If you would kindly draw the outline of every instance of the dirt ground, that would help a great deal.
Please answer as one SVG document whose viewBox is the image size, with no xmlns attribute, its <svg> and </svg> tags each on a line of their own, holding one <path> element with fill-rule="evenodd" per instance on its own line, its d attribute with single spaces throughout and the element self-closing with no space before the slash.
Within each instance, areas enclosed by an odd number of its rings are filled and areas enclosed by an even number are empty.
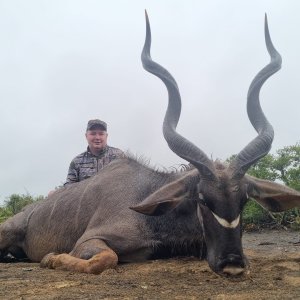
<svg viewBox="0 0 300 300">
<path fill-rule="evenodd" d="M 183 258 L 164 260 L 148 261 L 144 263 L 126 264 L 120 265 L 114 270 L 108 270 L 100 275 L 90 275 L 45 269 L 41 269 L 37 263 L 0 263 L 0 299 L 148 299 L 215 299 L 219 300 L 228 299 L 232 300 L 239 299 L 300 299 L 300 232 L 272 230 L 252 233 L 245 233 L 243 239 L 244 248 L 250 262 L 250 273 L 234 279 L 221 277 L 212 272 L 205 261 L 200 261 L 193 258 Z"/>
</svg>

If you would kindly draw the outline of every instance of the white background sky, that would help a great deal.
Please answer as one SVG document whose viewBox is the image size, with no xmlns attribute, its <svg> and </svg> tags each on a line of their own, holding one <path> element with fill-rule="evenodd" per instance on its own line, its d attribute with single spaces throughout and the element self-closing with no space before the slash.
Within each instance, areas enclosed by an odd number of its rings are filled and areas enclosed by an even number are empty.
<svg viewBox="0 0 300 300">
<path fill-rule="evenodd" d="M 264 85 L 261 94 L 262 107 L 276 131 L 272 151 L 300 141 L 300 16 L 300 0 L 253 0 L 249 1 L 227 0 L 166 0 L 162 1 L 124 0 L 69 0 L 28 0 L 24 1 L 0 0 L 0 138 L 1 144 L 0 167 L 0 203 L 13 193 L 39 195 L 46 195 L 48 191 L 64 182 L 71 159 L 86 149 L 85 132 L 87 120 L 99 117 L 108 123 L 109 144 L 150 159 L 152 165 L 168 167 L 184 162 L 169 150 L 162 136 L 161 127 L 167 103 L 166 88 L 160 80 L 143 70 L 140 60 L 140 55 L 145 35 L 144 8 L 148 10 L 152 31 L 152 58 L 170 71 L 175 78 L 181 91 L 183 106 L 178 131 L 214 158 L 224 159 L 240 151 L 256 134 L 247 118 L 246 109 L 246 97 L 249 85 L 256 73 L 269 62 L 263 35 L 264 13 L 268 14 L 270 32 L 274 44 L 283 57 L 283 68 Z"/>
</svg>

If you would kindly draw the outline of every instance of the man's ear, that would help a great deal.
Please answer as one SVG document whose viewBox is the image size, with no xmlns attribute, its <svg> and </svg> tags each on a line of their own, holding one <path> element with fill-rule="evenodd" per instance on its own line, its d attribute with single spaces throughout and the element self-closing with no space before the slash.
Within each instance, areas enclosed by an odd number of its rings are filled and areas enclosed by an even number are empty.
<svg viewBox="0 0 300 300">
<path fill-rule="evenodd" d="M 256 200 L 260 204 L 267 209 L 272 212 L 279 212 L 287 210 L 296 207 L 300 207 L 300 192 L 288 187 L 281 184 L 266 180 L 259 179 L 248 175 L 245 175 L 246 179 L 248 182 L 248 195 Z"/>
<path fill-rule="evenodd" d="M 181 178 L 180 178 L 168 184 L 163 186 L 158 190 L 154 193 L 149 196 L 139 204 L 135 206 L 129 208 L 143 214 L 149 215 L 156 216 L 164 214 L 173 209 L 178 205 L 186 198 L 187 198 L 191 191 L 196 185 L 199 180 L 199 175 L 198 170 L 194 169 L 184 174 Z"/>
</svg>

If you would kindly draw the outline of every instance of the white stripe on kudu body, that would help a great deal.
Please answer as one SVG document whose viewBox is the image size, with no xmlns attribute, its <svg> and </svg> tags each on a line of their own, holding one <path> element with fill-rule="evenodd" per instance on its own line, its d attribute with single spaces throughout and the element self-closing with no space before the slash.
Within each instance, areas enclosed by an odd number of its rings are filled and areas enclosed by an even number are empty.
<svg viewBox="0 0 300 300">
<path fill-rule="evenodd" d="M 212 212 L 213 215 L 220 225 L 226 228 L 230 228 L 233 229 L 237 227 L 239 223 L 240 217 L 240 215 L 238 215 L 238 217 L 234 220 L 232 222 L 228 222 L 228 221 L 218 216 Z"/>
</svg>

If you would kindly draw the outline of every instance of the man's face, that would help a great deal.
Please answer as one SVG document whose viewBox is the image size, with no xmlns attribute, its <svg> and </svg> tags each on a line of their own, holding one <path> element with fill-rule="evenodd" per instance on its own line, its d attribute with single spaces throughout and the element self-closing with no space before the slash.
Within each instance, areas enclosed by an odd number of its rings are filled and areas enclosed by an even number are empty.
<svg viewBox="0 0 300 300">
<path fill-rule="evenodd" d="M 107 133 L 104 129 L 100 128 L 94 128 L 96 129 L 91 128 L 93 129 L 87 131 L 85 135 L 91 152 L 94 154 L 98 154 L 107 144 L 107 138 L 108 134 Z"/>
</svg>

